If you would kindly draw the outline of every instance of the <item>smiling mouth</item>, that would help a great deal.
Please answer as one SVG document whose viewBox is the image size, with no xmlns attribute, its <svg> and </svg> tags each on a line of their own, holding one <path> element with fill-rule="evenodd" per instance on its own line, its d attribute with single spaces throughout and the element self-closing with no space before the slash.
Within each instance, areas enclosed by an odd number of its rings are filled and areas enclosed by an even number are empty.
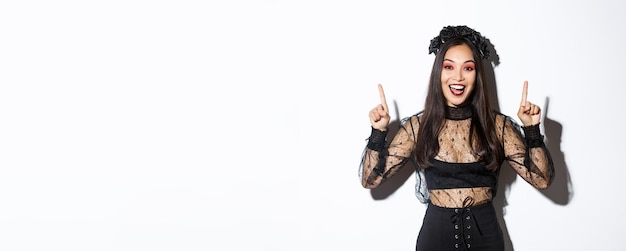
<svg viewBox="0 0 626 251">
<path fill-rule="evenodd" d="M 451 84 L 453 85 L 449 85 L 450 90 L 453 95 L 458 96 L 462 95 L 464 92 L 465 87 L 464 85 L 456 84 Z"/>
</svg>

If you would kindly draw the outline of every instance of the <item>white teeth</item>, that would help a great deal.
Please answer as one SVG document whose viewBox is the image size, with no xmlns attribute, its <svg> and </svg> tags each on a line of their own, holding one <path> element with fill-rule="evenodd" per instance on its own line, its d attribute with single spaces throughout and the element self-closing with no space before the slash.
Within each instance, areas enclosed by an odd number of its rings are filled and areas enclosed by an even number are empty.
<svg viewBox="0 0 626 251">
<path fill-rule="evenodd" d="M 458 90 L 462 90 L 466 87 L 465 86 L 461 85 L 450 85 L 450 89 L 451 88 Z"/>
</svg>

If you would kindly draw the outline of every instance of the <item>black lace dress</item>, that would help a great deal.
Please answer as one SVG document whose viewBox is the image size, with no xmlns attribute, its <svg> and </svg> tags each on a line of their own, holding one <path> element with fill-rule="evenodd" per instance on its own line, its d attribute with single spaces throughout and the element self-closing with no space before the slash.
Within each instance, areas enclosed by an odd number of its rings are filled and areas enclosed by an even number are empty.
<svg viewBox="0 0 626 251">
<path fill-rule="evenodd" d="M 469 137 L 472 113 L 470 108 L 447 108 L 446 119 L 438 138 L 439 144 L 439 153 L 430 161 L 433 166 L 426 168 L 416 167 L 416 195 L 421 202 L 428 204 L 415 250 L 503 250 L 502 232 L 497 222 L 494 208 L 491 202 L 496 192 L 499 170 L 490 170 L 481 160 L 479 155 L 474 152 Z M 520 177 L 538 189 L 545 189 L 550 185 L 554 171 L 551 158 L 544 144 L 539 125 L 521 127 L 509 117 L 497 112 L 495 118 L 496 132 L 504 153 L 505 159 Z M 393 176 L 401 167 L 414 158 L 414 152 L 420 126 L 421 112 L 402 121 L 400 130 L 388 143 L 385 132 L 373 129 L 363 153 L 359 169 L 359 174 L 363 187 L 374 188 Z"/>
</svg>

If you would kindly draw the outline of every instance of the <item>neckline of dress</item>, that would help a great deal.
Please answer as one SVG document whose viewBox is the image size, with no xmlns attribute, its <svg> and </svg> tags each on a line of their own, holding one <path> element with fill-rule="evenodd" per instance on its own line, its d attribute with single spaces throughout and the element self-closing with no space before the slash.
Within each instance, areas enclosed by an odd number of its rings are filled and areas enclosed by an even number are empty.
<svg viewBox="0 0 626 251">
<path fill-rule="evenodd" d="M 472 117 L 472 111 L 471 106 L 456 107 L 452 107 L 446 106 L 445 113 L 447 119 L 454 120 L 462 120 L 467 119 Z"/>
</svg>

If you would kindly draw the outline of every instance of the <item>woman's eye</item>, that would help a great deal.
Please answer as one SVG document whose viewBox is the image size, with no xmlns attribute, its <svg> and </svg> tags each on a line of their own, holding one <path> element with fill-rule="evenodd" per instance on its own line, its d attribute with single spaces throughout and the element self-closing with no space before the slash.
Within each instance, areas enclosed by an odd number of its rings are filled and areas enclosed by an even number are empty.
<svg viewBox="0 0 626 251">
<path fill-rule="evenodd" d="M 475 65 L 472 63 L 469 63 L 465 64 L 463 69 L 466 71 L 473 71 L 475 69 Z"/>
<path fill-rule="evenodd" d="M 453 67 L 449 65 L 444 65 L 443 68 L 449 70 L 453 69 Z"/>
</svg>

